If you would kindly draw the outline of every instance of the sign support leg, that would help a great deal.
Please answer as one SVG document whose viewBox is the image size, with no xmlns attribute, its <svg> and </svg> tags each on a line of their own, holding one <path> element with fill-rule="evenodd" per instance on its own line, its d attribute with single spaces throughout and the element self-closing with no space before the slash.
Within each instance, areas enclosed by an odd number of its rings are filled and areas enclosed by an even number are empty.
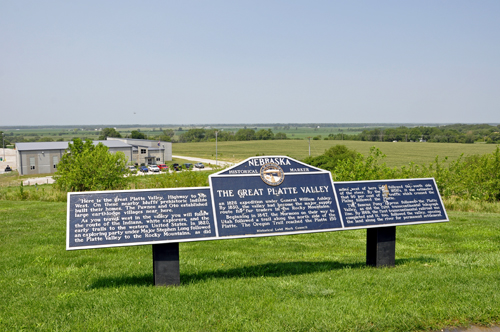
<svg viewBox="0 0 500 332">
<path fill-rule="evenodd" d="M 366 265 L 378 267 L 391 267 L 395 266 L 395 254 L 396 232 L 396 226 L 389 227 L 371 228 L 367 229 Z"/>
<path fill-rule="evenodd" d="M 179 249 L 179 243 L 168 243 L 164 244 L 152 244 L 153 260 L 154 286 L 169 286 L 173 285 L 175 286 L 180 285 Z"/>
</svg>

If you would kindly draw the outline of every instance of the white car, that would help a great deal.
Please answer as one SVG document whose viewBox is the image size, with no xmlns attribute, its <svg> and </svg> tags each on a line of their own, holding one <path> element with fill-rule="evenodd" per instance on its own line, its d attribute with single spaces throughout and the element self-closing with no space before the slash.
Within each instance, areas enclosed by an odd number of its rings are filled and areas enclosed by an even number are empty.
<svg viewBox="0 0 500 332">
<path fill-rule="evenodd" d="M 149 165 L 148 167 L 149 171 L 154 172 L 160 172 L 160 168 L 158 166 L 154 165 Z"/>
</svg>

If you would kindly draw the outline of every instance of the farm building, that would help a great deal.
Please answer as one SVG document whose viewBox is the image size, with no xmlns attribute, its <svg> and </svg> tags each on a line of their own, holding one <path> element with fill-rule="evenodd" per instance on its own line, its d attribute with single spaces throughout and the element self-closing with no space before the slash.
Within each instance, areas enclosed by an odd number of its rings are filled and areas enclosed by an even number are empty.
<svg viewBox="0 0 500 332">
<path fill-rule="evenodd" d="M 159 141 L 139 139 L 122 138 L 118 138 L 108 137 L 107 140 L 110 141 L 119 141 L 123 142 L 132 146 L 132 154 L 131 163 L 139 165 L 149 165 L 160 164 L 172 160 L 172 143 L 170 142 Z"/>
<path fill-rule="evenodd" d="M 20 142 L 16 144 L 16 156 L 17 168 L 20 175 L 54 173 L 57 169 L 57 165 L 68 146 L 68 142 Z M 170 142 L 163 142 L 143 140 L 115 139 L 110 138 L 104 141 L 94 141 L 94 144 L 101 143 L 108 147 L 110 152 L 114 153 L 119 151 L 123 152 L 131 164 L 137 163 L 146 165 L 163 163 L 172 160 L 172 151 Z"/>
</svg>

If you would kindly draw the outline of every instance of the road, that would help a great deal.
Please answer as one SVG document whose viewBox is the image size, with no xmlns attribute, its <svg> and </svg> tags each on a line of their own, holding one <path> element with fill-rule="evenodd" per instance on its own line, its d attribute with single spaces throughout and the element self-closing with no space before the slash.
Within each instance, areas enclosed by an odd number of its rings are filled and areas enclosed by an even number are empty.
<svg viewBox="0 0 500 332">
<path fill-rule="evenodd" d="M 205 164 L 205 166 L 210 165 L 214 165 L 216 164 L 216 160 L 207 159 L 192 157 L 184 156 L 174 155 L 171 157 L 176 158 L 188 160 L 195 162 L 200 162 Z M 222 161 L 218 160 L 217 163 L 220 166 L 224 167 L 233 165 L 233 163 L 229 162 Z"/>
</svg>

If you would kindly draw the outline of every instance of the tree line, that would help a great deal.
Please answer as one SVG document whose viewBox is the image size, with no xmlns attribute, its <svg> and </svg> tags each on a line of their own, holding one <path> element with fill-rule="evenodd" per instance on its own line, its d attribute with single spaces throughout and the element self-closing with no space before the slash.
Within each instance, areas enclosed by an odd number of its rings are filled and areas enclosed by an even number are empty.
<svg viewBox="0 0 500 332">
<path fill-rule="evenodd" d="M 191 129 L 180 135 L 178 141 L 181 142 L 192 142 L 215 141 L 217 134 L 217 140 L 222 141 L 238 141 L 261 140 L 276 140 L 287 139 L 287 135 L 285 133 L 279 132 L 275 134 L 271 129 L 264 129 L 256 130 L 249 128 L 242 128 L 235 132 L 226 130 L 208 129 Z"/>
<path fill-rule="evenodd" d="M 380 128 L 366 129 L 358 134 L 347 134 L 341 133 L 335 134 L 331 134 L 325 139 L 334 140 L 380 141 L 389 142 L 395 141 L 406 142 L 430 142 L 453 143 L 466 143 L 483 142 L 492 144 L 496 144 L 500 143 L 500 125 L 494 126 L 486 124 L 477 124 L 473 125 L 461 124 L 454 124 L 435 127 L 429 127 L 421 126 L 409 128 L 404 126 L 396 128 Z"/>
<path fill-rule="evenodd" d="M 135 139 L 147 139 L 158 140 L 170 142 L 198 142 L 215 141 L 217 134 L 217 139 L 220 141 L 237 141 L 260 140 L 287 139 L 286 133 L 277 132 L 275 135 L 271 129 L 263 129 L 257 130 L 246 128 L 242 128 L 235 132 L 213 129 L 191 129 L 179 135 L 177 140 L 175 137 L 175 131 L 171 129 L 163 130 L 160 135 L 148 136 L 138 130 L 133 130 L 127 137 Z M 122 137 L 120 133 L 113 128 L 104 128 L 101 132 L 99 139 L 103 140 L 109 137 Z"/>
<path fill-rule="evenodd" d="M 170 142 L 198 142 L 215 141 L 217 134 L 217 139 L 220 141 L 237 141 L 260 140 L 287 139 L 287 135 L 285 133 L 279 132 L 275 134 L 271 129 L 264 129 L 256 130 L 249 128 L 242 128 L 235 132 L 226 130 L 210 129 L 198 129 L 191 129 L 179 135 L 176 140 L 174 129 L 161 130 L 163 131 L 160 135 L 149 135 L 147 136 L 139 130 L 133 130 L 130 134 L 125 136 L 126 138 L 160 140 Z M 113 128 L 104 128 L 100 133 L 99 140 L 104 140 L 108 137 L 115 137 L 122 138 L 121 134 Z"/>
</svg>

